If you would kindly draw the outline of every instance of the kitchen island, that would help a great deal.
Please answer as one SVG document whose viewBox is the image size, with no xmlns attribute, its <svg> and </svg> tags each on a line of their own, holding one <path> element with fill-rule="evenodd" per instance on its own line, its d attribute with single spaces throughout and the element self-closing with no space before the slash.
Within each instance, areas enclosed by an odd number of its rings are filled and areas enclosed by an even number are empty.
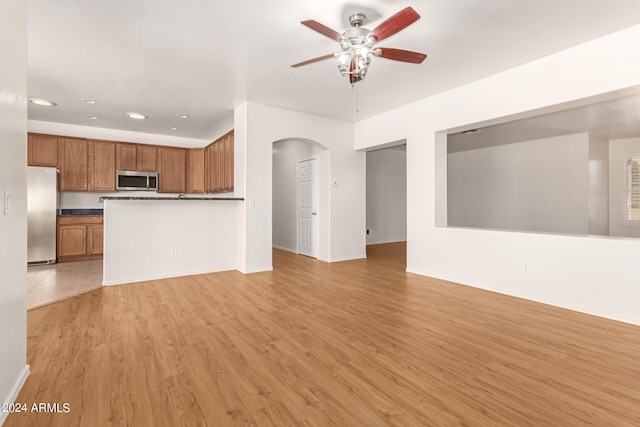
<svg viewBox="0 0 640 427">
<path fill-rule="evenodd" d="M 176 197 L 138 197 L 114 196 L 101 198 L 104 204 L 104 285 L 111 285 L 238 269 L 238 257 L 239 219 L 243 208 L 244 199 L 232 198 L 186 196 Z"/>
</svg>

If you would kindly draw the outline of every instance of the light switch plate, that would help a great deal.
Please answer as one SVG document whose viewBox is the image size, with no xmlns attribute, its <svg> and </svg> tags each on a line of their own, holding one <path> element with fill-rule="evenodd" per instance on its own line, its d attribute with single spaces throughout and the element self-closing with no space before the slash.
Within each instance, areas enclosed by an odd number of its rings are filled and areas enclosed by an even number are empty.
<svg viewBox="0 0 640 427">
<path fill-rule="evenodd" d="M 3 195 L 3 207 L 4 205 L 3 211 L 4 215 L 9 215 L 10 213 L 10 194 L 8 191 L 4 190 Z"/>
</svg>

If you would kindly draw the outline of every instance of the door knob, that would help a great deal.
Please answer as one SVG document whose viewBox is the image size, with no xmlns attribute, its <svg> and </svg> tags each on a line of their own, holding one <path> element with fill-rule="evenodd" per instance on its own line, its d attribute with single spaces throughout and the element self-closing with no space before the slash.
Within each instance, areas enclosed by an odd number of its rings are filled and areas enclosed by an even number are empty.
<svg viewBox="0 0 640 427">
<path fill-rule="evenodd" d="M 312 212 L 311 215 L 315 215 L 313 216 L 317 215 L 317 212 Z"/>
</svg>

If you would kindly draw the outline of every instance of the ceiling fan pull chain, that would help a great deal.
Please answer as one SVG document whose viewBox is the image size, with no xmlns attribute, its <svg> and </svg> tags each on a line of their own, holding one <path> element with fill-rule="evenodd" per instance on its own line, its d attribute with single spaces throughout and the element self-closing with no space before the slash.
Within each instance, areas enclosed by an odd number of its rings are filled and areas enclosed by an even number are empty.
<svg viewBox="0 0 640 427">
<path fill-rule="evenodd" d="M 352 84 L 352 88 L 354 88 L 356 93 L 356 113 L 359 113 L 359 90 L 358 85 L 354 84 Z"/>
</svg>

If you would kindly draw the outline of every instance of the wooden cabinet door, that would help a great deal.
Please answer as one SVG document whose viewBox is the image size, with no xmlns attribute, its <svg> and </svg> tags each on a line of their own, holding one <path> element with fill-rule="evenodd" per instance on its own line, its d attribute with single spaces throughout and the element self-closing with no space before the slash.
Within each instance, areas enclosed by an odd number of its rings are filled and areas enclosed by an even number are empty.
<svg viewBox="0 0 640 427">
<path fill-rule="evenodd" d="M 220 168 L 219 143 L 217 142 L 212 145 L 212 164 L 211 179 L 212 177 L 211 186 L 211 192 L 216 193 L 220 192 Z"/>
<path fill-rule="evenodd" d="M 86 254 L 87 240 L 87 225 L 63 225 L 58 227 L 57 250 L 57 257 L 62 258 L 72 256 L 81 256 Z"/>
<path fill-rule="evenodd" d="M 116 170 L 136 170 L 137 166 L 137 146 L 134 144 L 121 143 L 117 143 L 116 148 Z"/>
<path fill-rule="evenodd" d="M 92 255 L 103 254 L 104 237 L 104 228 L 102 224 L 97 225 L 87 225 L 87 254 Z"/>
<path fill-rule="evenodd" d="M 157 156 L 157 147 L 155 146 L 140 144 L 136 144 L 137 156 L 137 164 L 135 169 L 141 171 L 151 171 L 153 172 L 158 171 Z"/>
<path fill-rule="evenodd" d="M 205 148 L 196 148 L 194 149 L 189 149 L 188 166 L 188 172 L 187 193 L 205 193 Z"/>
<path fill-rule="evenodd" d="M 234 188 L 234 136 L 231 132 L 225 139 L 224 144 L 224 189 L 227 191 L 232 191 Z"/>
<path fill-rule="evenodd" d="M 210 144 L 207 148 L 208 151 L 207 156 L 206 170 L 207 180 L 207 193 L 215 193 L 216 178 L 216 169 L 217 165 L 216 163 L 217 159 L 215 149 L 215 144 Z"/>
<path fill-rule="evenodd" d="M 67 138 L 59 138 L 59 144 L 58 148 L 59 152 L 60 182 L 60 191 L 88 191 L 88 150 L 87 141 L 83 139 Z"/>
<path fill-rule="evenodd" d="M 186 166 L 187 150 L 183 148 L 169 147 L 158 147 L 158 163 L 159 185 L 158 192 L 165 193 L 186 193 Z"/>
<path fill-rule="evenodd" d="M 112 142 L 90 140 L 88 143 L 89 155 L 89 191 L 115 191 L 116 185 L 116 144 Z"/>
<path fill-rule="evenodd" d="M 205 192 L 208 193 L 212 190 L 209 189 L 211 188 L 210 183 L 210 168 L 211 170 L 210 162 L 210 158 L 211 148 L 212 147 L 209 146 L 205 147 L 205 156 L 204 154 L 205 160 L 204 166 L 205 174 Z"/>
<path fill-rule="evenodd" d="M 28 165 L 31 166 L 58 167 L 58 136 L 49 135 L 29 134 L 28 137 Z"/>
</svg>

